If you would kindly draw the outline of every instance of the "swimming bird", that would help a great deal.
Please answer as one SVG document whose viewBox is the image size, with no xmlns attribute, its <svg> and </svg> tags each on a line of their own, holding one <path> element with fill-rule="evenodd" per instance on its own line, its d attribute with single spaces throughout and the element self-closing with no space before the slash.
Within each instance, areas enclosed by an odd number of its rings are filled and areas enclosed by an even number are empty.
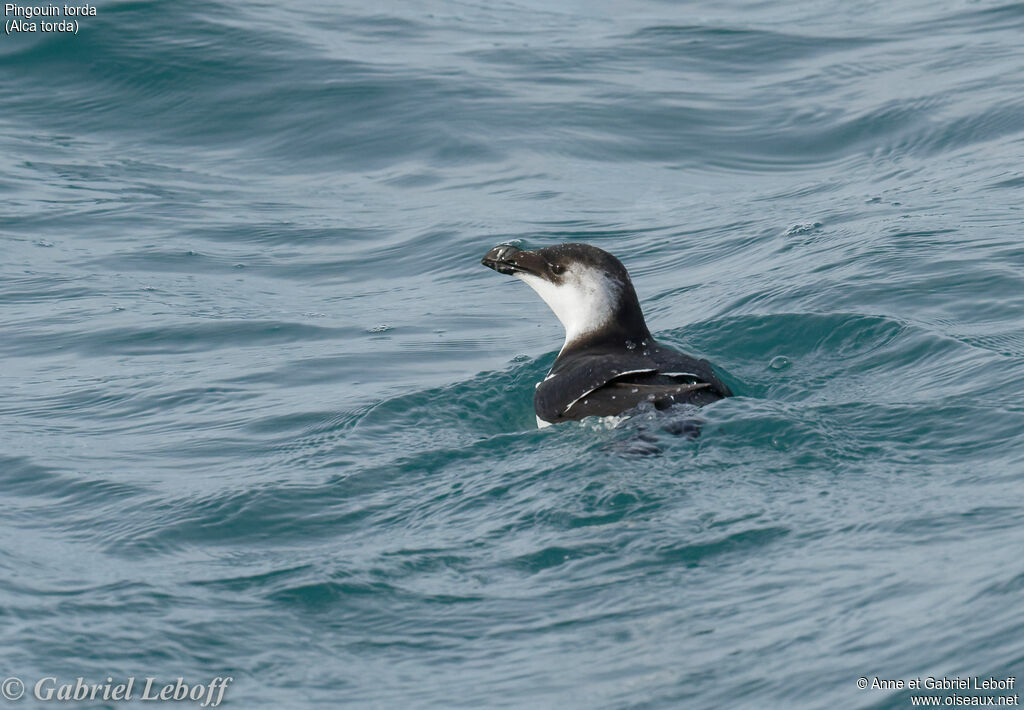
<svg viewBox="0 0 1024 710">
<path fill-rule="evenodd" d="M 615 416 L 648 401 L 660 410 L 676 403 L 703 405 L 732 395 L 729 389 L 715 374 L 708 360 L 696 359 L 656 342 L 649 332 L 629 273 L 617 258 L 597 247 L 581 243 L 566 243 L 529 251 L 510 245 L 497 245 L 483 257 L 482 264 L 498 272 L 518 278 L 535 290 L 560 320 L 565 330 L 565 341 L 546 378 L 536 386 L 534 404 L 539 427 L 589 416 Z"/>
</svg>

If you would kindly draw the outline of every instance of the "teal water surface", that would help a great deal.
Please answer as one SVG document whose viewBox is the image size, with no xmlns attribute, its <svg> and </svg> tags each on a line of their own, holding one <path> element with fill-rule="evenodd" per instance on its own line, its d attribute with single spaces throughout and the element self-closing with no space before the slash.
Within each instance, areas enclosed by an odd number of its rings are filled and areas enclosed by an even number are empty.
<svg viewBox="0 0 1024 710">
<path fill-rule="evenodd" d="M 1020 207 L 1024 189 L 1024 4 L 984 1 L 873 3 L 552 2 L 220 3 L 103 2 L 76 34 L 0 35 L 0 678 L 39 679 L 232 679 L 227 708 L 910 708 L 910 690 L 857 689 L 858 677 L 1024 676 L 1024 250 Z M 631 271 L 652 331 L 664 342 L 712 360 L 738 396 L 704 408 L 699 439 L 672 436 L 650 412 L 617 425 L 593 420 L 536 430 L 531 397 L 562 343 L 559 323 L 530 289 L 479 265 L 489 247 L 513 238 L 530 247 L 581 240 L 615 253 Z M 26 696 L 17 707 L 54 706 Z"/>
</svg>

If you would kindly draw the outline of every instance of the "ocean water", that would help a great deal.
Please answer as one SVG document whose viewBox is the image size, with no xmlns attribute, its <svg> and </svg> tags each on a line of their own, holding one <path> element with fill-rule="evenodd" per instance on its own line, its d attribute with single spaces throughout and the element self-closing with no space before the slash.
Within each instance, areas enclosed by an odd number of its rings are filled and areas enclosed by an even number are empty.
<svg viewBox="0 0 1024 710">
<path fill-rule="evenodd" d="M 203 684 L 230 675 L 225 708 L 908 708 L 915 690 L 858 689 L 858 678 L 1024 677 L 1024 92 L 1024 3 L 958 0 L 853 3 L 505 1 L 235 2 L 101 2 L 74 34 L 40 31 L 0 35 L 0 679 L 17 677 L 27 690 L 11 707 L 127 707 L 114 699 L 55 704 L 31 697 L 39 679 Z M 704 408 L 699 438 L 672 436 L 652 414 L 535 429 L 531 395 L 561 346 L 561 326 L 530 289 L 479 265 L 488 248 L 513 238 L 529 248 L 576 240 L 612 251 L 629 267 L 653 332 L 666 343 L 710 359 L 738 396 Z M 1017 690 L 938 692 L 1005 697 Z"/>
</svg>

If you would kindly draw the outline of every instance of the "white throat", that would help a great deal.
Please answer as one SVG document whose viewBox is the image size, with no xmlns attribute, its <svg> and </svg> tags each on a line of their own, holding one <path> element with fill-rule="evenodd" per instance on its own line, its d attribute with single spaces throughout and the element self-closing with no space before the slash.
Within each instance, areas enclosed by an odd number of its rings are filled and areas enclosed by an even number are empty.
<svg viewBox="0 0 1024 710">
<path fill-rule="evenodd" d="M 600 329 L 613 319 L 619 299 L 621 285 L 602 271 L 593 268 L 575 264 L 564 273 L 560 284 L 555 284 L 541 277 L 526 272 L 518 272 L 514 275 L 531 287 L 547 304 L 561 322 L 565 330 L 565 341 L 562 350 L 577 339 Z"/>
</svg>

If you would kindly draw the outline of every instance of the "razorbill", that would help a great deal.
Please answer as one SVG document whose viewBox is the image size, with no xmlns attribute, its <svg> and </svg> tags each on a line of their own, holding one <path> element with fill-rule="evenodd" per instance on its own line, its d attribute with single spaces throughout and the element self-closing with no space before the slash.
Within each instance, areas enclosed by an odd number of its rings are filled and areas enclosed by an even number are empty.
<svg viewBox="0 0 1024 710">
<path fill-rule="evenodd" d="M 615 416 L 646 401 L 661 409 L 676 403 L 703 405 L 731 395 L 729 388 L 713 373 L 711 364 L 657 343 L 647 328 L 634 287 L 624 266 L 612 255 L 596 247 L 580 243 L 567 243 L 528 251 L 509 245 L 498 245 L 483 257 L 482 264 L 500 273 L 517 277 L 536 291 L 565 327 L 565 342 L 546 378 L 536 386 L 534 402 L 539 427 L 594 416 Z"/>
</svg>

